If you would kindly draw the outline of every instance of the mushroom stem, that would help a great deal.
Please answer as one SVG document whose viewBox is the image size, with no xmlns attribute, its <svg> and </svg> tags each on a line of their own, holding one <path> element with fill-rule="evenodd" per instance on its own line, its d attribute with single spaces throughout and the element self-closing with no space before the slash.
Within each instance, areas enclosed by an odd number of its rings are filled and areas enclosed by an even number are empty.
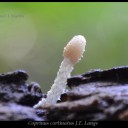
<svg viewBox="0 0 128 128">
<path fill-rule="evenodd" d="M 40 107 L 43 103 L 43 106 L 51 105 L 55 104 L 60 97 L 60 96 L 63 92 L 66 87 L 67 83 L 67 78 L 69 78 L 71 73 L 73 69 L 73 65 L 69 59 L 65 58 L 64 59 L 61 64 L 58 72 L 57 75 L 56 80 L 55 78 L 54 83 L 51 88 L 48 92 L 47 94 L 47 98 L 45 99 L 46 98 L 42 98 L 42 99 L 36 106 L 35 104 L 34 108 Z"/>
<path fill-rule="evenodd" d="M 47 102 L 50 104 L 54 104 L 58 101 L 57 100 L 63 92 L 66 87 L 67 82 L 67 78 L 71 77 L 70 76 L 71 71 L 72 73 L 73 67 L 73 66 L 71 62 L 66 58 L 65 57 L 60 66 L 59 72 L 58 70 L 57 76 L 55 80 L 53 85 L 52 86 L 50 91 L 48 91 L 47 96 Z"/>
</svg>

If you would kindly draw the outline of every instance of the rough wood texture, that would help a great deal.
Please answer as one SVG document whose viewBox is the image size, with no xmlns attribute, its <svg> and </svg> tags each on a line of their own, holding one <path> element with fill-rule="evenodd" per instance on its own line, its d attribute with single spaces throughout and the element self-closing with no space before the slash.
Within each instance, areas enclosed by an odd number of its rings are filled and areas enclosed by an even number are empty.
<svg viewBox="0 0 128 128">
<path fill-rule="evenodd" d="M 18 71 L 10 72 L 5 74 L 1 74 L 0 77 L 0 119 L 1 121 L 12 120 L 44 120 L 37 116 L 35 110 L 31 107 L 35 104 L 42 98 L 40 97 L 44 97 L 44 93 L 43 95 L 42 92 L 38 84 L 34 82 L 30 83 L 27 82 L 28 76 L 28 75 L 25 71 L 21 70 L 16 70 Z"/>
<path fill-rule="evenodd" d="M 71 120 L 90 120 L 94 121 L 105 120 L 128 120 L 128 67 L 119 67 L 108 70 L 98 70 L 90 71 L 84 74 L 75 76 L 69 79 L 68 80 L 68 86 L 69 86 L 71 90 L 61 96 L 62 103 L 59 103 L 55 105 L 48 108 L 48 112 L 47 116 L 48 120 L 66 120 L 64 121 Z"/>
<path fill-rule="evenodd" d="M 41 121 L 39 120 L 46 121 L 58 121 L 85 120 L 93 121 L 108 120 L 128 120 L 128 67 L 119 67 L 108 70 L 98 70 L 90 71 L 84 74 L 71 77 L 68 81 L 68 85 L 67 92 L 61 95 L 60 101 L 56 104 L 48 107 L 44 109 L 34 109 L 33 107 L 42 97 L 46 97 L 46 95 L 42 93 L 40 86 L 34 82 L 30 83 L 26 80 L 28 80 L 28 75 L 25 71 L 19 70 L 13 72 L 0 75 L 0 120 L 28 120 Z"/>
</svg>

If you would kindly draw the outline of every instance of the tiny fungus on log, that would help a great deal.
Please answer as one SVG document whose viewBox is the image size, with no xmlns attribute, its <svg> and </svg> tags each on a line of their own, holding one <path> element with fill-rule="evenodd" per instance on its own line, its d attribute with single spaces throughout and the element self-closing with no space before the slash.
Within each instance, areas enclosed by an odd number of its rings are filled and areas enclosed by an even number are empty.
<svg viewBox="0 0 128 128">
<path fill-rule="evenodd" d="M 76 35 L 78 36 L 74 36 L 65 47 L 63 53 L 64 60 L 63 60 L 61 64 L 58 72 L 57 75 L 56 80 L 55 78 L 54 83 L 51 88 L 48 92 L 47 94 L 47 98 L 42 98 L 41 101 L 37 102 L 39 103 L 35 105 L 34 108 L 39 108 L 43 107 L 42 108 L 49 105 L 53 105 L 56 104 L 57 101 L 60 96 L 63 92 L 65 88 L 67 83 L 67 79 L 69 78 L 72 71 L 74 69 L 73 66 L 81 60 L 81 57 L 83 57 L 83 54 L 85 50 L 86 41 L 84 37 L 80 35 Z"/>
</svg>

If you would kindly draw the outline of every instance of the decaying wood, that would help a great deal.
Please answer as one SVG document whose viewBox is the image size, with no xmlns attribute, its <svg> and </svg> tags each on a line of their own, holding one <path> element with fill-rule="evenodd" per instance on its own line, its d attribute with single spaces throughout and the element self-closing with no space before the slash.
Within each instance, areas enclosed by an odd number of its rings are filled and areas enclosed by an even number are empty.
<svg viewBox="0 0 128 128">
<path fill-rule="evenodd" d="M 0 75 L 0 120 L 31 120 L 40 121 L 38 120 L 47 121 L 58 121 L 85 120 L 95 121 L 106 120 L 128 120 L 128 67 L 119 67 L 107 70 L 96 70 L 90 71 L 80 75 L 74 76 L 68 79 L 67 89 L 66 93 L 62 94 L 60 99 L 57 104 L 48 107 L 44 109 L 34 109 L 33 107 L 42 97 L 46 97 L 46 95 L 42 93 L 40 86 L 37 83 L 33 82 L 32 83 L 28 82 L 28 75 L 25 71 L 19 70 L 13 72 Z"/>
<path fill-rule="evenodd" d="M 35 104 L 43 97 L 45 96 L 42 92 L 38 84 L 34 82 L 31 83 L 27 82 L 28 76 L 28 75 L 25 71 L 21 70 L 16 70 L 18 71 L 10 72 L 5 74 L 1 74 L 0 77 L 0 119 L 1 121 L 16 120 L 44 120 L 37 116 L 35 110 L 31 107 Z"/>
<path fill-rule="evenodd" d="M 48 112 L 47 116 L 48 120 L 66 120 L 64 121 L 71 120 L 90 120 L 94 121 L 105 120 L 128 120 L 128 67 L 118 67 L 108 70 L 98 70 L 90 71 L 84 74 L 75 76 L 69 79 L 68 80 L 68 85 L 70 89 L 67 93 L 62 95 L 61 97 L 62 103 L 59 103 L 51 107 L 47 108 Z"/>
</svg>

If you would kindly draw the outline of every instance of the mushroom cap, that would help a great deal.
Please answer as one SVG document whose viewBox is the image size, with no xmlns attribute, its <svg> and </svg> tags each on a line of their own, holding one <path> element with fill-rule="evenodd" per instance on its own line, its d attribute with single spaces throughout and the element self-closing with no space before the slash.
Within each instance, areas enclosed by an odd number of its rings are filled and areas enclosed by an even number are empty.
<svg viewBox="0 0 128 128">
<path fill-rule="evenodd" d="M 64 48 L 63 55 L 63 56 L 67 58 L 72 62 L 70 63 L 74 64 L 78 63 L 81 59 L 82 56 L 83 58 L 83 54 L 85 50 L 86 40 L 84 37 L 85 36 L 79 35 L 75 36 L 74 36 Z"/>
</svg>

